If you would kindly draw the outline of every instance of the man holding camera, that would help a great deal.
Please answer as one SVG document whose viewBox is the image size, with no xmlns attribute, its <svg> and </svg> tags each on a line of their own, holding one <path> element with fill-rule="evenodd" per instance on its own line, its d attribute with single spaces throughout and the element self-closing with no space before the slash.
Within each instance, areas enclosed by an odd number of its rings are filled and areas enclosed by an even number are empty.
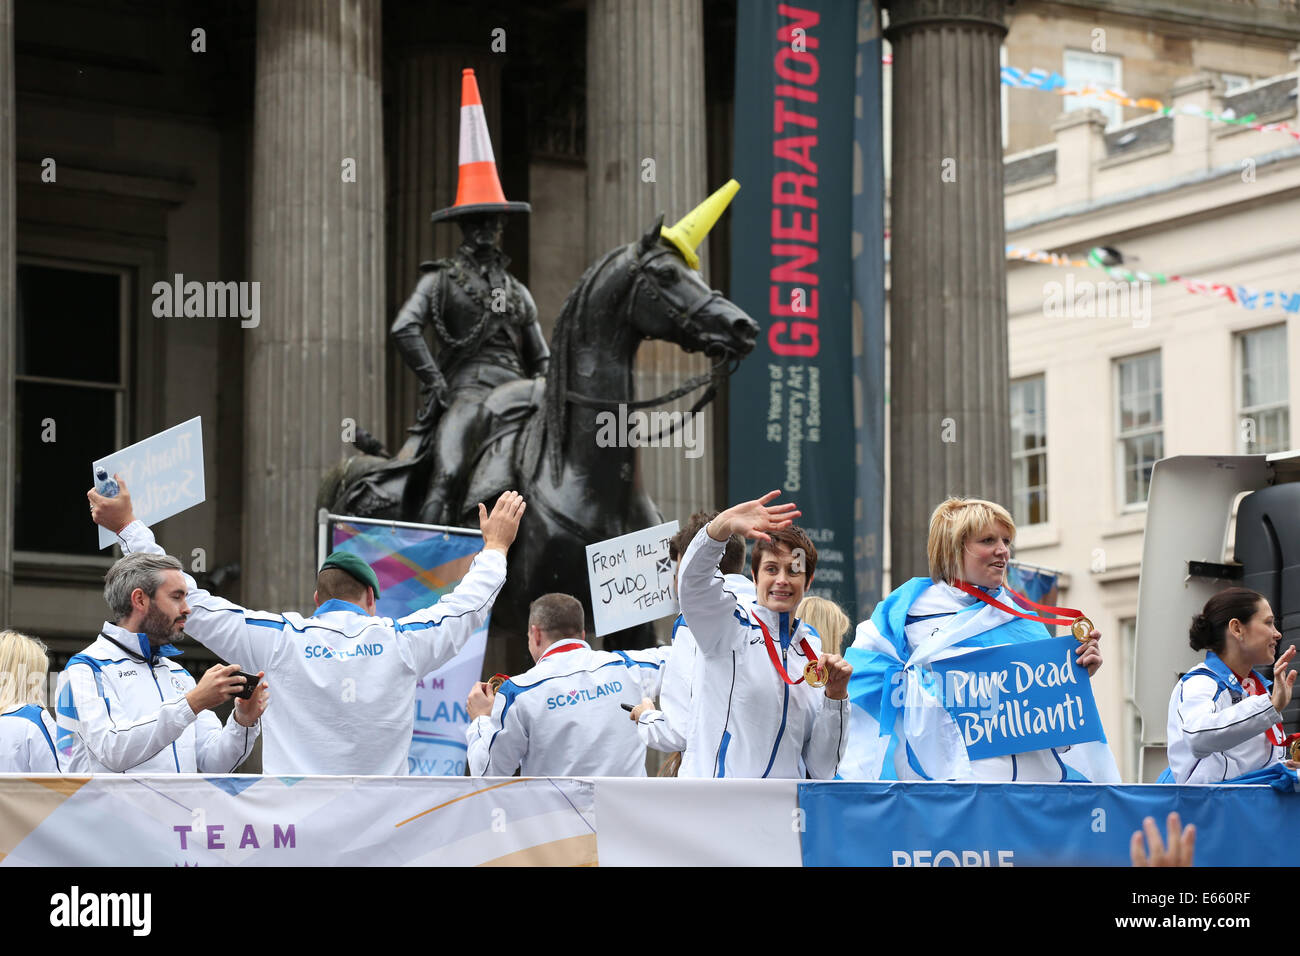
<svg viewBox="0 0 1300 956">
<path fill-rule="evenodd" d="M 70 773 L 231 773 L 249 756 L 260 729 L 260 718 L 269 700 L 265 682 L 250 692 L 236 665 L 211 666 L 198 682 L 172 659 L 181 653 L 170 642 L 183 631 L 190 613 L 181 562 L 165 554 L 128 554 L 115 563 L 106 575 L 104 595 L 117 623 L 105 622 L 96 641 L 69 661 L 60 679 L 56 705 L 61 745 L 71 736 Z M 250 699 L 238 699 L 224 728 L 210 710 L 244 691 Z"/>
<path fill-rule="evenodd" d="M 526 505 L 519 494 L 509 490 L 500 496 L 490 516 L 479 504 L 484 547 L 456 588 L 431 606 L 395 621 L 375 614 L 380 585 L 372 569 L 356 555 L 335 552 L 318 571 L 313 615 L 251 611 L 201 590 L 187 574 L 179 598 L 191 607 L 185 631 L 226 660 L 270 673 L 278 691 L 278 704 L 268 715 L 263 754 L 264 773 L 276 775 L 337 774 L 407 775 L 417 680 L 450 660 L 485 622 L 506 577 L 506 552 L 514 539 Z M 94 521 L 117 535 L 125 552 L 162 553 L 149 528 L 135 519 L 125 483 L 117 476 L 120 494 L 109 499 L 89 490 Z"/>
</svg>

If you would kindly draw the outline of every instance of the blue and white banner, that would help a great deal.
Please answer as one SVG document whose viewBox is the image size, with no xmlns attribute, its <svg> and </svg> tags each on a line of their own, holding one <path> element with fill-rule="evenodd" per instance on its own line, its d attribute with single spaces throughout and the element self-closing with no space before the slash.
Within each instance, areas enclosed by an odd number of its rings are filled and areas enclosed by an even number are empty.
<svg viewBox="0 0 1300 956">
<path fill-rule="evenodd" d="M 1079 644 L 1072 636 L 970 651 L 957 657 L 934 661 L 931 666 L 944 703 L 961 733 L 970 761 L 1065 746 L 1092 741 L 1106 742 L 1104 731 L 1097 711 L 1087 671 L 1077 663 L 1075 652 Z"/>
<path fill-rule="evenodd" d="M 804 866 L 1130 866 L 1130 839 L 1148 815 L 1159 821 L 1162 832 L 1167 814 L 1177 811 L 1184 825 L 1196 825 L 1196 867 L 1294 866 L 1295 854 L 1291 842 L 1277 836 L 1300 828 L 1300 800 L 1267 786 L 1100 786 L 1088 784 L 875 783 L 800 783 L 798 803 L 803 813 L 802 857 Z"/>
</svg>

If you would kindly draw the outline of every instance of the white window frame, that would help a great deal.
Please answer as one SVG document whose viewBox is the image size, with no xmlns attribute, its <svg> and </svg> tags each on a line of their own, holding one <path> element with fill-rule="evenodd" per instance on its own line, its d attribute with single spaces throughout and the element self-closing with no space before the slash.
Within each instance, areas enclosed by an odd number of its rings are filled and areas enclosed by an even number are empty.
<svg viewBox="0 0 1300 956">
<path fill-rule="evenodd" d="M 1012 449 L 1013 466 L 1012 473 L 1014 483 L 1016 473 L 1015 462 L 1040 455 L 1043 457 L 1042 475 L 1044 483 L 1034 486 L 1025 486 L 1024 492 L 1041 489 L 1043 496 L 1043 520 L 1033 524 L 1047 524 L 1050 520 L 1049 487 L 1047 481 L 1047 463 L 1049 443 L 1047 430 L 1045 373 L 1037 373 L 1012 380 L 1010 384 L 1011 389 L 1037 382 L 1041 390 L 1042 404 L 1042 431 L 1043 445 L 1031 450 Z M 1023 525 L 1019 515 L 1015 515 L 1018 527 L 1030 527 L 1028 510 L 1025 512 Z M 1012 507 L 1014 512 L 1021 490 L 1013 485 L 1012 494 Z"/>
<path fill-rule="evenodd" d="M 1157 350 L 1118 357 L 1112 360 L 1113 398 L 1114 402 L 1116 499 L 1121 513 L 1145 510 L 1147 498 L 1137 502 L 1129 502 L 1126 498 L 1126 465 L 1125 444 L 1127 440 L 1158 434 L 1161 438 L 1160 454 L 1156 458 L 1164 457 L 1163 431 L 1164 427 L 1162 352 Z M 1122 423 L 1123 397 L 1121 391 L 1121 367 L 1123 363 L 1154 358 L 1159 379 L 1159 393 L 1161 397 L 1161 418 L 1155 426 L 1144 426 L 1124 432 Z"/>
<path fill-rule="evenodd" d="M 1243 454 L 1255 454 L 1288 450 L 1290 446 L 1289 381 L 1287 334 L 1287 323 L 1277 323 L 1271 325 L 1242 330 L 1234 334 L 1235 372 L 1237 419 L 1237 441 L 1239 452 Z M 1279 356 L 1283 379 L 1281 391 L 1282 401 L 1250 406 L 1245 405 L 1245 340 L 1248 335 L 1282 330 L 1282 348 L 1275 353 Z M 1245 418 L 1255 418 L 1257 434 L 1258 432 L 1258 413 L 1284 409 L 1287 419 L 1286 440 L 1281 448 L 1265 449 L 1257 442 L 1248 444 L 1244 440 L 1241 424 Z"/>
<path fill-rule="evenodd" d="M 1111 54 L 1103 54 L 1067 49 L 1063 55 L 1063 73 L 1068 86 L 1082 85 L 1086 82 L 1115 89 L 1123 89 L 1123 69 L 1122 58 Z M 1122 123 L 1122 108 L 1119 103 L 1090 98 L 1084 98 L 1066 95 L 1063 99 L 1062 111 L 1067 113 L 1079 109 L 1094 108 L 1106 115 L 1108 131 Z M 1106 64 L 1113 67 L 1114 79 L 1103 81 L 1083 81 L 1071 76 L 1071 62 L 1077 66 L 1085 64 Z"/>
</svg>

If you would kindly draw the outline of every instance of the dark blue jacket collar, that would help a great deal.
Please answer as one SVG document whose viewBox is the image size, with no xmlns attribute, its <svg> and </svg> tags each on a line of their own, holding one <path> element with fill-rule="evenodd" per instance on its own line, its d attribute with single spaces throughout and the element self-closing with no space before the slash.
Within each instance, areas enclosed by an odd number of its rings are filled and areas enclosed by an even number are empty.
<svg viewBox="0 0 1300 956">
<path fill-rule="evenodd" d="M 100 635 L 127 653 L 153 664 L 163 657 L 174 657 L 181 656 L 183 652 L 170 643 L 152 649 L 147 634 L 132 631 L 106 621 Z"/>
<path fill-rule="evenodd" d="M 1204 666 L 1210 670 L 1224 683 L 1231 688 L 1245 692 L 1236 676 L 1217 654 L 1212 651 L 1207 651 Z M 1256 670 L 1252 669 L 1251 673 L 1265 690 L 1271 688 L 1271 682 Z"/>
</svg>

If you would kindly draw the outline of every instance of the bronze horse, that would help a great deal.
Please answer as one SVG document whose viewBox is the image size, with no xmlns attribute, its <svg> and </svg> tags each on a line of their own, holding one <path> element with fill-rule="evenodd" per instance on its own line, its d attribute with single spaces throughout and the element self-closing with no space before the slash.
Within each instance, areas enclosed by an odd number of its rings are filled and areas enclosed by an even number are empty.
<svg viewBox="0 0 1300 956">
<path fill-rule="evenodd" d="M 563 304 L 551 341 L 552 362 L 547 378 L 499 385 L 485 402 L 483 416 L 465 440 L 473 449 L 453 513 L 462 526 L 476 527 L 478 501 L 491 507 L 499 493 L 514 488 L 529 504 L 510 555 L 506 584 L 494 607 L 493 626 L 522 637 L 526 629 L 528 603 L 540 594 L 557 591 L 578 596 L 592 622 L 585 545 L 661 523 L 660 512 L 641 486 L 636 447 L 602 447 L 597 443 L 598 414 L 661 403 L 716 379 L 753 349 L 759 327 L 745 312 L 706 285 L 675 248 L 660 238 L 662 215 L 639 241 L 612 250 L 588 269 Z M 323 482 L 319 504 L 337 513 L 401 519 L 418 496 L 403 485 L 420 480 L 419 466 L 367 454 L 350 458 Z M 714 372 L 648 403 L 633 399 L 633 368 L 637 348 L 647 338 L 672 342 L 689 352 L 702 351 L 715 361 Z M 645 646 L 652 640 L 649 626 L 619 633 L 607 646 Z"/>
</svg>

